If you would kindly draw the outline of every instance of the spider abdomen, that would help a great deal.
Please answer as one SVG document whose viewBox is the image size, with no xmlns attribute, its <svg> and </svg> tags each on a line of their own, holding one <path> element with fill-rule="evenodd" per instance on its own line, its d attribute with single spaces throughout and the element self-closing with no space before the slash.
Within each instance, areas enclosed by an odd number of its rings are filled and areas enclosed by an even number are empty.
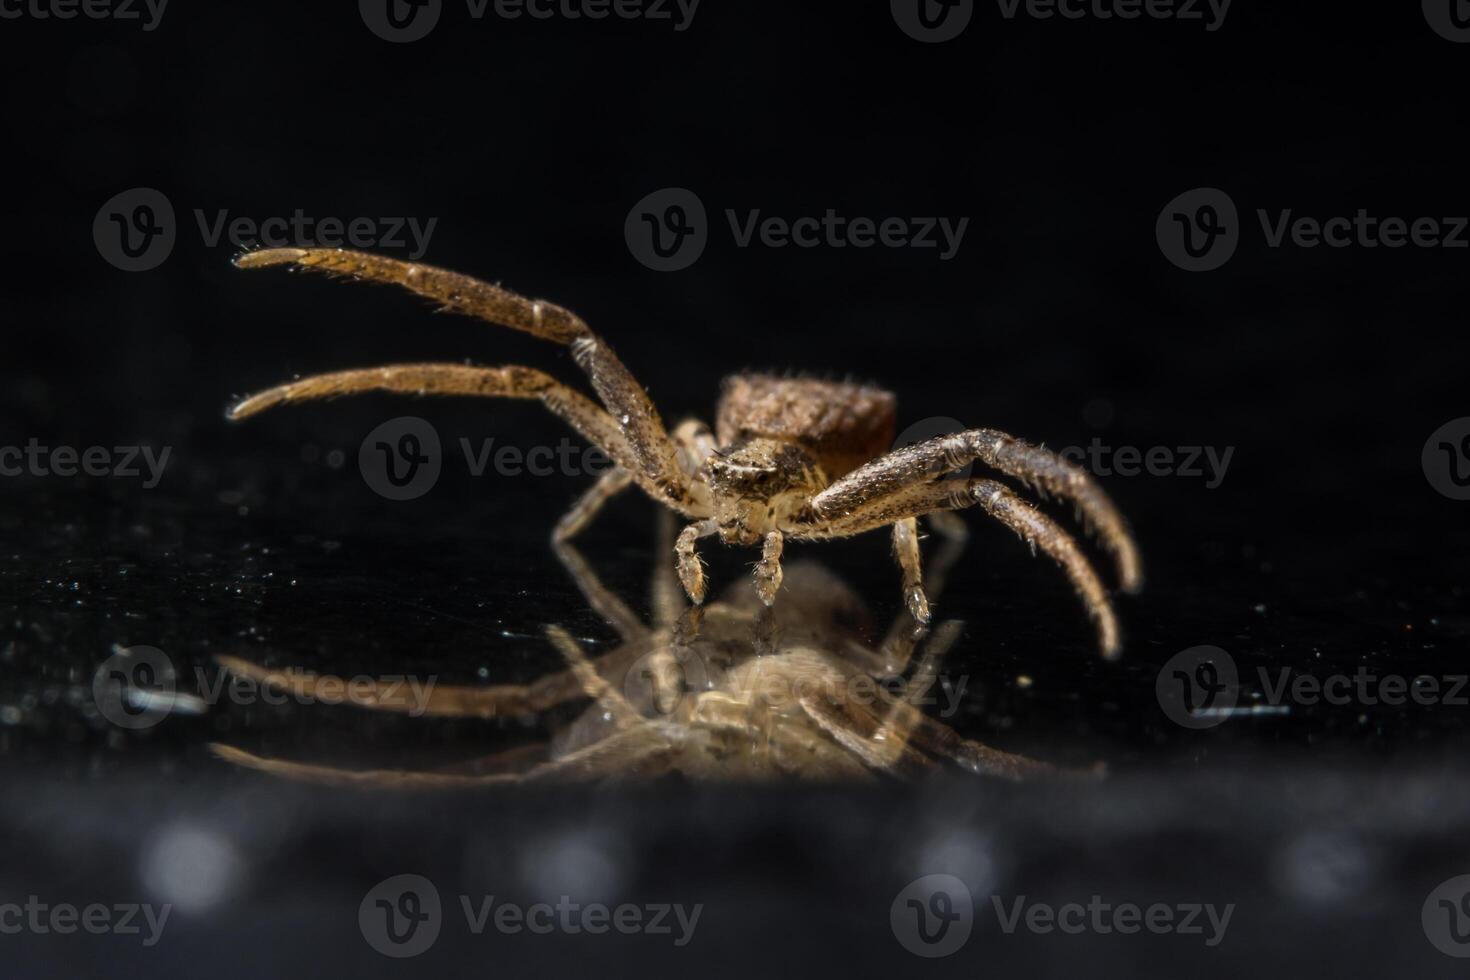
<svg viewBox="0 0 1470 980">
<path fill-rule="evenodd" d="M 891 449 L 896 433 L 896 408 L 894 396 L 885 390 L 853 383 L 747 374 L 726 377 L 717 411 L 716 436 L 722 447 L 755 439 L 771 439 L 800 446 L 820 464 L 829 479 L 835 479 Z"/>
</svg>

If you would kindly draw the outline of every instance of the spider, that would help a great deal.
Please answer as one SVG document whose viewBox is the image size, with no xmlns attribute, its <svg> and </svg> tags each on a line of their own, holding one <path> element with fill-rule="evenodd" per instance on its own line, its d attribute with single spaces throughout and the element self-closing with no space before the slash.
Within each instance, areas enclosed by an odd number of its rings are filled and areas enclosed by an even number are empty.
<svg viewBox="0 0 1470 980">
<path fill-rule="evenodd" d="M 675 773 L 697 780 L 757 782 L 777 779 L 867 781 L 883 776 L 902 778 L 924 774 L 947 762 L 973 773 L 1016 781 L 1039 776 L 1098 777 L 1105 768 L 1065 769 L 968 740 L 918 707 L 936 679 L 936 665 L 959 637 L 963 624 L 950 619 L 929 632 L 902 610 L 877 648 L 866 643 L 867 613 L 853 590 L 825 568 L 809 561 L 792 564 L 782 604 L 768 608 L 745 588 L 734 588 L 706 606 L 687 607 L 668 563 L 657 565 L 653 582 L 653 626 L 646 626 L 600 581 L 568 541 L 555 549 L 588 602 L 620 635 L 620 645 L 594 661 L 564 628 L 549 625 L 544 632 L 570 666 L 525 685 L 435 686 L 425 703 L 410 704 L 394 685 L 364 685 L 304 671 L 272 669 L 235 655 L 215 658 L 230 673 L 307 702 L 325 700 L 324 690 L 343 692 L 343 700 L 367 710 L 487 719 L 544 713 L 581 698 L 592 702 L 547 742 L 510 749 L 468 763 L 427 770 L 392 768 L 350 769 L 259 755 L 229 744 L 213 743 L 210 750 L 227 762 L 280 777 L 319 784 L 386 790 L 448 790 L 517 783 L 647 780 Z M 930 561 L 929 576 L 936 595 L 965 538 L 952 536 Z M 903 678 L 901 697 L 877 683 Z M 673 523 L 662 522 L 664 545 L 673 543 Z"/>
<path fill-rule="evenodd" d="M 713 432 L 700 420 L 686 420 L 670 434 L 646 392 L 607 344 L 576 315 L 558 306 L 447 270 L 350 250 L 302 247 L 265 249 L 236 256 L 239 269 L 287 266 L 400 286 L 439 303 L 441 307 L 568 346 L 602 402 L 602 406 L 541 371 L 523 366 L 482 367 L 447 363 L 399 364 L 310 376 L 259 392 L 235 404 L 227 415 L 236 421 L 285 404 L 369 391 L 537 399 L 616 463 L 575 503 L 554 530 L 554 540 L 566 541 L 582 530 L 610 498 L 633 484 L 689 521 L 674 544 L 678 576 L 690 600 L 699 605 L 706 596 L 706 576 L 695 543 L 717 534 L 725 544 L 761 547 L 753 578 L 762 603 L 773 604 L 781 584 L 784 541 L 841 538 L 890 525 L 907 607 L 919 624 L 929 624 L 931 614 L 922 579 L 916 516 L 977 506 L 1060 564 L 1095 624 L 1101 654 L 1112 659 L 1119 651 L 1119 628 L 1105 588 L 1073 538 L 1040 510 L 995 479 L 943 478 L 977 461 L 1036 490 L 1070 501 L 1114 558 L 1122 588 L 1131 593 L 1142 585 L 1140 557 L 1120 513 L 1086 472 L 1052 452 L 993 429 L 972 429 L 889 451 L 895 437 L 895 399 L 888 391 L 860 384 L 753 374 L 734 375 L 725 380 Z"/>
</svg>

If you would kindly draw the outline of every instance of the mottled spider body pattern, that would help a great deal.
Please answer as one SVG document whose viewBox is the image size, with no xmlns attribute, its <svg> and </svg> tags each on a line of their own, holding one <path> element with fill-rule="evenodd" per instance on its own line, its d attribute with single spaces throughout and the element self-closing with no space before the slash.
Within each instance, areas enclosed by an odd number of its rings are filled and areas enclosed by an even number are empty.
<svg viewBox="0 0 1470 980">
<path fill-rule="evenodd" d="M 786 539 L 826 540 L 890 526 L 907 608 L 921 625 L 931 620 L 921 569 L 917 517 L 928 515 L 940 533 L 958 534 L 950 511 L 978 506 L 1060 564 L 1092 616 L 1104 656 L 1115 656 L 1121 641 L 1107 590 L 1073 538 L 1049 517 L 998 480 L 948 476 L 976 462 L 1043 493 L 1068 500 L 1114 558 L 1123 588 L 1134 591 L 1142 581 L 1138 552 L 1117 509 L 1084 471 L 1053 453 L 992 429 L 974 429 L 891 450 L 897 420 L 892 394 L 860 384 L 742 374 L 727 379 L 717 411 L 717 431 L 693 419 L 668 432 L 649 396 L 608 345 L 572 312 L 448 270 L 340 249 L 290 248 L 245 253 L 236 262 L 242 269 L 283 265 L 399 285 L 449 309 L 567 346 L 601 401 L 600 405 L 545 373 L 523 366 L 483 367 L 455 364 L 401 364 L 312 376 L 267 390 L 238 403 L 229 414 L 237 420 L 281 404 L 368 391 L 536 399 L 607 453 L 616 465 L 569 510 L 553 534 L 559 543 L 577 534 L 611 497 L 634 483 L 659 502 L 689 519 L 674 545 L 680 582 L 695 604 L 704 600 L 707 582 L 695 543 L 713 535 L 730 545 L 761 546 L 754 582 L 765 605 L 774 603 L 782 581 L 781 559 Z"/>
<path fill-rule="evenodd" d="M 767 439 L 798 446 L 820 464 L 829 480 L 840 477 L 888 451 L 893 445 L 897 427 L 896 399 L 892 393 L 866 385 L 809 379 L 743 374 L 725 378 L 716 416 L 716 434 L 721 447 L 756 439 Z"/>
</svg>

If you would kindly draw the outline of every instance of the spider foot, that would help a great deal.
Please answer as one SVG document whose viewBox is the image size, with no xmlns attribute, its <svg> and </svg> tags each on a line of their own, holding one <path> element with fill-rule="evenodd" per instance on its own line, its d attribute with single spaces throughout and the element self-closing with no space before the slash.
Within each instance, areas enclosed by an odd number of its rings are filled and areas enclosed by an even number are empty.
<svg viewBox="0 0 1470 980">
<path fill-rule="evenodd" d="M 928 626 L 931 621 L 931 613 L 926 594 L 922 586 L 915 585 L 906 590 L 905 598 L 907 607 L 910 613 L 920 626 Z"/>
<path fill-rule="evenodd" d="M 704 601 L 706 593 L 706 581 L 701 562 L 697 556 L 689 557 L 681 556 L 678 560 L 678 574 L 682 585 L 690 601 L 700 606 Z"/>
<path fill-rule="evenodd" d="M 780 559 L 784 548 L 783 537 L 779 531 L 771 531 L 765 537 L 762 556 L 755 568 L 755 580 L 757 591 L 764 605 L 768 607 L 772 606 L 783 578 L 783 572 Z"/>
<path fill-rule="evenodd" d="M 702 563 L 694 544 L 704 531 L 700 524 L 687 526 L 680 534 L 675 545 L 678 576 L 689 599 L 697 605 L 703 603 L 706 592 L 706 581 Z"/>
</svg>

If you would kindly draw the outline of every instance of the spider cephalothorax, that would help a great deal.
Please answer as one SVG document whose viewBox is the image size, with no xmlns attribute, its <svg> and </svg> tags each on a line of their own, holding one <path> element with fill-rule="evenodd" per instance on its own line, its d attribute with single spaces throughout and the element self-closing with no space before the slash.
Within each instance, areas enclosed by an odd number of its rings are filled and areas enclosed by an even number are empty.
<svg viewBox="0 0 1470 980">
<path fill-rule="evenodd" d="M 1100 648 L 1111 657 L 1119 647 L 1118 628 L 1106 591 L 1072 536 L 1007 486 L 993 479 L 945 477 L 975 462 L 1072 503 L 1114 557 L 1122 585 L 1131 592 L 1141 584 L 1141 564 L 1126 526 L 1111 502 L 1084 471 L 1051 452 L 991 429 L 968 430 L 891 451 L 896 418 L 892 394 L 866 385 L 742 374 L 726 380 L 713 436 L 704 424 L 689 420 L 670 434 L 650 398 L 606 343 L 566 309 L 443 269 L 340 249 L 286 248 L 245 253 L 236 260 L 242 269 L 287 265 L 402 286 L 453 310 L 568 346 L 602 402 L 601 406 L 541 371 L 521 366 L 481 367 L 453 364 L 402 364 L 313 376 L 263 391 L 233 406 L 231 418 L 242 418 L 280 404 L 368 391 L 538 399 L 609 455 L 616 465 L 576 503 L 555 529 L 557 541 L 577 534 L 610 497 L 635 483 L 655 499 L 691 520 L 674 544 L 680 580 L 692 601 L 703 602 L 707 585 L 695 542 L 715 534 L 728 543 L 762 547 L 754 575 L 761 599 L 769 606 L 779 591 L 784 540 L 841 538 L 891 525 L 908 608 L 921 624 L 931 619 L 920 568 L 916 517 L 931 514 L 942 531 L 946 512 L 977 505 L 1057 561 L 1078 591 L 1098 629 Z"/>
<path fill-rule="evenodd" d="M 768 533 L 789 525 L 800 518 L 810 496 L 828 485 L 825 473 L 813 458 L 797 446 L 770 439 L 757 439 L 714 452 L 707 460 L 702 474 L 713 492 L 714 514 L 722 541 L 731 544 L 755 545 Z"/>
</svg>

